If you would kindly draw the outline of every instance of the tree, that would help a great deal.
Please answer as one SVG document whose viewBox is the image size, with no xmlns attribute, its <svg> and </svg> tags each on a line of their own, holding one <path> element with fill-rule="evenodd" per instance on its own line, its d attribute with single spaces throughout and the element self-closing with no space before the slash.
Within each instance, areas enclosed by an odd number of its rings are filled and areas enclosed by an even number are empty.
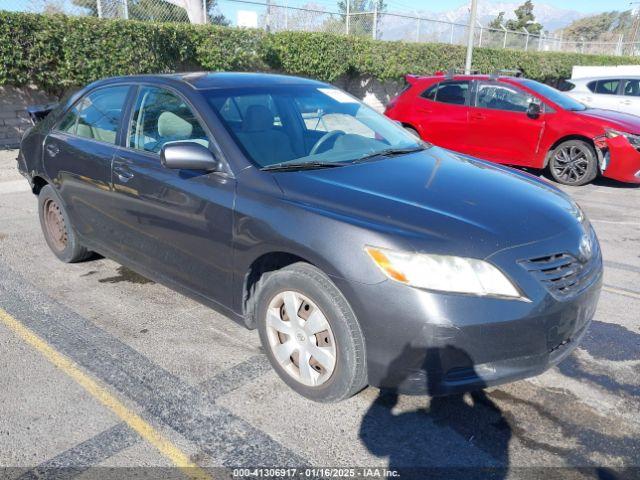
<svg viewBox="0 0 640 480">
<path fill-rule="evenodd" d="M 606 12 L 576 20 L 563 30 L 563 34 L 566 39 L 593 41 L 597 40 L 602 41 L 614 41 L 621 34 L 631 38 L 633 33 L 633 15 L 631 10 L 621 12 L 617 11 Z"/>
<path fill-rule="evenodd" d="M 503 24 L 504 24 L 504 20 L 505 12 L 501 11 L 495 19 L 491 21 L 488 25 L 489 28 L 499 30 L 501 29 Z"/>
<path fill-rule="evenodd" d="M 514 11 L 516 18 L 508 20 L 505 25 L 508 30 L 521 31 L 524 27 L 531 35 L 537 35 L 543 30 L 543 26 L 539 23 L 535 22 L 535 16 L 533 13 L 534 6 L 531 0 L 527 0 Z"/>
<path fill-rule="evenodd" d="M 373 31 L 374 11 L 378 13 L 376 25 L 376 30 L 378 37 L 380 34 L 381 14 L 386 11 L 387 5 L 384 0 L 340 0 L 337 5 L 342 18 L 343 25 L 346 21 L 347 7 L 347 1 L 349 8 L 349 33 L 357 35 L 371 35 Z"/>
</svg>

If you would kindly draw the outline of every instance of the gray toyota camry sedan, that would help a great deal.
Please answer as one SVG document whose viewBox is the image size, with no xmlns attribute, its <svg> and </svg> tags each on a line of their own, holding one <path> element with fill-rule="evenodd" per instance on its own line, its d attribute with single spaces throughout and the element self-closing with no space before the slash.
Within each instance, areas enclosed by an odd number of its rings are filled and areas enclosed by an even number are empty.
<svg viewBox="0 0 640 480">
<path fill-rule="evenodd" d="M 577 204 L 551 184 L 521 172 L 456 154 L 422 142 L 346 93 L 325 83 L 287 76 L 235 73 L 199 73 L 111 78 L 91 84 L 56 106 L 30 110 L 35 118 L 42 118 L 23 138 L 17 164 L 37 196 L 43 235 L 54 254 L 64 262 L 83 261 L 95 251 L 221 312 L 249 328 L 257 328 L 266 354 L 280 378 L 299 394 L 318 401 L 339 401 L 370 385 L 411 393 L 447 394 L 537 375 L 566 357 L 580 341 L 594 313 L 601 288 L 602 258 L 594 230 Z"/>
</svg>

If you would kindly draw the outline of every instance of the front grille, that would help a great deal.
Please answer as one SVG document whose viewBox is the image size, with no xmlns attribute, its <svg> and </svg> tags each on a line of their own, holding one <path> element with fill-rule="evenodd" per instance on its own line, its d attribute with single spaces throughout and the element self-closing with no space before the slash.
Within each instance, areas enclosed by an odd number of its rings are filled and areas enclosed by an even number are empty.
<svg viewBox="0 0 640 480">
<path fill-rule="evenodd" d="M 547 290 L 556 298 L 566 298 L 579 292 L 593 283 L 600 271 L 600 253 L 597 246 L 597 242 L 594 242 L 594 251 L 590 259 L 586 262 L 582 262 L 572 255 L 567 253 L 558 253 L 546 256 L 520 261 L 519 263 L 544 285 Z"/>
</svg>

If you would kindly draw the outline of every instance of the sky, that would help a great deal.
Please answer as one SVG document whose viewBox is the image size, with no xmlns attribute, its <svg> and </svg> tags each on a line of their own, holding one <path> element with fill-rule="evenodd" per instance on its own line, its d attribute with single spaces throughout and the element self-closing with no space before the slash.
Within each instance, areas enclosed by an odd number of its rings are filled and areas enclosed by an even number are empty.
<svg viewBox="0 0 640 480">
<path fill-rule="evenodd" d="M 601 0 L 534 0 L 534 5 L 544 3 L 558 8 L 577 11 L 586 14 L 600 13 L 604 11 L 619 10 L 627 10 L 631 8 L 629 0 L 610 0 L 605 2 Z M 425 11 L 437 13 L 452 10 L 464 5 L 469 5 L 471 0 L 385 0 L 388 6 L 387 11 L 396 12 L 406 12 Z M 231 0 L 217 0 L 219 10 L 234 24 L 239 10 L 255 11 L 259 14 L 263 12 L 265 8 L 255 4 L 265 2 L 265 0 L 249 0 L 245 3 L 238 2 Z M 337 0 L 272 0 L 273 4 L 295 6 L 300 6 L 312 3 L 327 11 L 336 11 Z M 478 0 L 483 3 L 500 3 L 522 2 L 526 0 Z"/>
<path fill-rule="evenodd" d="M 543 3 L 560 8 L 587 13 L 599 13 L 603 11 L 620 10 L 626 10 L 630 8 L 630 0 L 610 0 L 605 2 L 601 0 L 554 0 L 538 1 L 534 0 L 534 5 L 537 3 Z M 420 10 L 427 10 L 436 12 L 449 10 L 466 4 L 470 4 L 470 0 L 450 0 L 446 1 L 436 0 L 400 0 L 397 2 L 390 0 L 387 3 L 391 5 L 396 4 Z M 502 3 L 496 2 L 486 1 L 483 3 Z"/>
</svg>

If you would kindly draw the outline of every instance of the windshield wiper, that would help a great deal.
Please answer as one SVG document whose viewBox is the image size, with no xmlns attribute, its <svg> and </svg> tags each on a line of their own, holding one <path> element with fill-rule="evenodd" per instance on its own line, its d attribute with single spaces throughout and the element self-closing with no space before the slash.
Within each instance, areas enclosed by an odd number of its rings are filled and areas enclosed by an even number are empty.
<svg viewBox="0 0 640 480">
<path fill-rule="evenodd" d="M 282 171 L 305 170 L 328 168 L 332 168 L 342 166 L 344 166 L 344 164 L 333 162 L 324 162 L 310 161 L 308 162 L 283 162 L 274 164 L 261 168 L 261 170 L 266 171 Z"/>
<path fill-rule="evenodd" d="M 412 153 L 419 151 L 425 150 L 427 147 L 423 145 L 417 145 L 419 146 L 404 148 L 391 148 L 385 149 L 365 155 L 353 160 L 353 161 L 349 163 L 357 163 L 369 160 L 374 158 L 381 157 L 389 157 L 402 155 Z"/>
</svg>

